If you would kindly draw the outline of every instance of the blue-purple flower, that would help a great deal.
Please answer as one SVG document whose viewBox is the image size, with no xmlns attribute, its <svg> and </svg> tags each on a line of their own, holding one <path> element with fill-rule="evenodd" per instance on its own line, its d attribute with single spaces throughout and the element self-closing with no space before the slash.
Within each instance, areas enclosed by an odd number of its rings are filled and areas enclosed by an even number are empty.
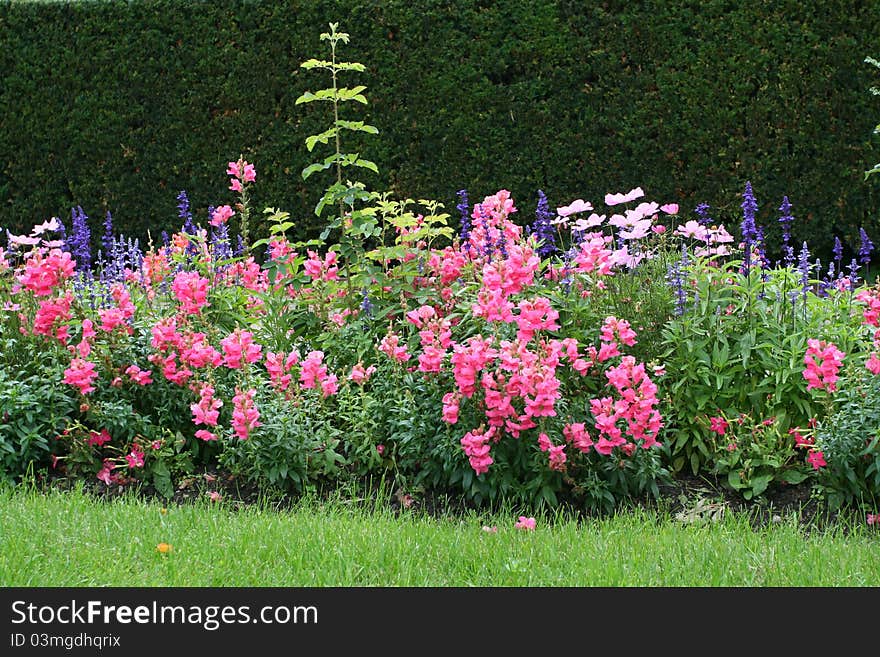
<svg viewBox="0 0 880 657">
<path fill-rule="evenodd" d="M 751 182 L 747 181 L 743 195 L 743 202 L 741 205 L 743 212 L 743 220 L 741 224 L 741 230 L 744 248 L 743 269 L 743 274 L 748 275 L 751 268 L 752 247 L 757 240 L 758 236 L 755 218 L 758 208 L 756 200 L 752 190 Z"/>
<path fill-rule="evenodd" d="M 874 245 L 862 227 L 859 228 L 860 242 L 860 246 L 858 254 L 859 262 L 863 264 L 868 264 L 871 259 L 871 255 L 870 255 L 874 248 Z"/>
<path fill-rule="evenodd" d="M 783 196 L 783 201 L 779 209 L 781 215 L 778 221 L 781 225 L 782 233 L 782 242 L 783 260 L 788 267 L 795 262 L 794 249 L 790 244 L 791 234 L 791 225 L 794 219 L 791 213 L 791 205 L 787 196 Z"/>
<path fill-rule="evenodd" d="M 535 219 L 530 228 L 530 233 L 537 238 L 538 244 L 536 251 L 542 259 L 556 252 L 555 231 L 551 222 L 555 218 L 555 214 L 549 210 L 549 205 L 543 190 L 538 190 L 538 202 L 535 214 Z"/>
</svg>

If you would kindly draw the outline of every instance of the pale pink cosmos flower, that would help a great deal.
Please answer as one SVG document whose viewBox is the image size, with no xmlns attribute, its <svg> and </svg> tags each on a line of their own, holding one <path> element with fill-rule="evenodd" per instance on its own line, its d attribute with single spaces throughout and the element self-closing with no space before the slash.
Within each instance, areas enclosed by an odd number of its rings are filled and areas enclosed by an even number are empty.
<svg viewBox="0 0 880 657">
<path fill-rule="evenodd" d="M 22 235 L 13 235 L 7 229 L 7 242 L 10 247 L 17 246 L 35 246 L 41 242 L 41 238 Z"/>
<path fill-rule="evenodd" d="M 663 204 L 665 205 L 660 206 L 660 210 L 669 215 L 677 215 L 679 211 L 679 205 L 675 203 Z"/>
<path fill-rule="evenodd" d="M 571 231 L 584 231 L 602 225 L 606 218 L 606 215 L 600 215 L 593 213 L 587 218 L 578 218 L 571 226 Z"/>
<path fill-rule="evenodd" d="M 674 232 L 674 234 L 697 239 L 698 239 L 704 242 L 708 232 L 706 228 L 695 220 L 690 220 L 683 225 L 679 225 Z"/>
<path fill-rule="evenodd" d="M 59 218 L 53 216 L 51 219 L 40 224 L 34 226 L 31 234 L 35 236 L 43 234 L 44 232 L 51 231 L 53 232 L 59 230 L 60 226 Z"/>
<path fill-rule="evenodd" d="M 588 202 L 586 202 L 582 199 L 577 199 L 570 204 L 570 205 L 557 208 L 557 215 L 561 217 L 567 217 L 573 214 L 584 212 L 592 211 L 593 209 L 592 205 Z"/>
<path fill-rule="evenodd" d="M 637 187 L 624 194 L 606 194 L 605 199 L 604 198 L 606 205 L 611 206 L 629 202 L 644 196 L 644 192 L 641 187 Z"/>
<path fill-rule="evenodd" d="M 630 230 L 620 230 L 618 235 L 621 239 L 630 240 L 635 240 L 640 239 L 648 235 L 652 221 L 651 219 L 641 219 L 634 223 Z"/>
</svg>

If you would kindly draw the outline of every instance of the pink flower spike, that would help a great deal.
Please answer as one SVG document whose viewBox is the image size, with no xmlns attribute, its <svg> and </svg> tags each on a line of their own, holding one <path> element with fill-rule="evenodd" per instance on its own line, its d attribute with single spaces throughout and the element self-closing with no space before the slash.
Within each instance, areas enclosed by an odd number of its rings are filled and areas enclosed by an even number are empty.
<svg viewBox="0 0 880 657">
<path fill-rule="evenodd" d="M 536 525 L 536 521 L 534 517 L 520 516 L 517 522 L 514 526 L 518 529 L 529 531 L 533 531 Z"/>
</svg>

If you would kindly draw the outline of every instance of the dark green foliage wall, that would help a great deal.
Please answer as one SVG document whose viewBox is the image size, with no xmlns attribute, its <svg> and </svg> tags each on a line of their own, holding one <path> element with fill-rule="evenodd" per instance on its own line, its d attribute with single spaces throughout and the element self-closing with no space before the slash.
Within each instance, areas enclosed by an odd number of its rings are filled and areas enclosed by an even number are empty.
<svg viewBox="0 0 880 657">
<path fill-rule="evenodd" d="M 870 136 L 880 116 L 880 101 L 868 92 L 877 72 L 863 58 L 880 55 L 880 9 L 876 1 L 710 0 L 577 1 L 571 0 L 395 0 L 237 1 L 191 1 L 1 3 L 0 12 L 0 226 L 19 232 L 53 215 L 69 219 L 71 206 L 82 205 L 97 231 L 107 209 L 121 231 L 138 236 L 177 228 L 176 195 L 186 189 L 199 220 L 208 207 L 234 201 L 226 186 L 225 163 L 242 155 L 258 167 L 253 199 L 257 212 L 268 205 L 288 210 L 306 233 L 317 228 L 312 209 L 329 181 L 314 175 L 304 186 L 299 171 L 313 159 L 302 140 L 330 122 L 317 105 L 293 106 L 300 93 L 328 85 L 319 72 L 299 70 L 301 60 L 327 55 L 319 35 L 332 20 L 352 37 L 339 56 L 368 66 L 343 83 L 367 85 L 368 106 L 348 104 L 349 117 L 375 124 L 381 135 L 343 146 L 378 163 L 380 176 L 359 170 L 359 177 L 374 190 L 389 189 L 404 197 L 439 199 L 454 213 L 457 189 L 468 188 L 472 202 L 505 187 L 515 195 L 523 223 L 533 218 L 537 189 L 545 190 L 552 207 L 580 197 L 600 204 L 605 194 L 642 186 L 651 200 L 680 203 L 685 214 L 704 201 L 731 228 L 739 226 L 742 186 L 751 180 L 770 239 L 778 235 L 777 209 L 786 193 L 793 205 L 795 237 L 826 253 L 836 232 L 855 250 L 859 225 L 880 239 L 880 187 L 861 173 L 878 160 L 879 145 Z"/>
</svg>

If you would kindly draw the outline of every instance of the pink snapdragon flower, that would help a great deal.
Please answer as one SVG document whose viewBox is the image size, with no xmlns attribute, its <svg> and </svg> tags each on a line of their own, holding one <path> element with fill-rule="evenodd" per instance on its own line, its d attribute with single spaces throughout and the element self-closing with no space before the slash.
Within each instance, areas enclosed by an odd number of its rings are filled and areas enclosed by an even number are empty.
<svg viewBox="0 0 880 657">
<path fill-rule="evenodd" d="M 406 344 L 401 345 L 399 336 L 394 333 L 389 333 L 382 339 L 378 348 L 381 352 L 385 353 L 388 357 L 395 361 L 403 363 L 410 359 L 410 355 Z"/>
<path fill-rule="evenodd" d="M 152 372 L 149 370 L 143 370 L 135 364 L 132 364 L 127 367 L 125 371 L 132 381 L 139 385 L 143 386 L 152 383 Z"/>
<path fill-rule="evenodd" d="M 243 367 L 243 363 L 253 363 L 261 359 L 262 345 L 253 341 L 253 333 L 237 327 L 233 332 L 221 340 L 221 345 L 224 355 L 223 364 L 232 369 L 238 369 Z"/>
<path fill-rule="evenodd" d="M 804 358 L 804 363 L 806 367 L 803 372 L 803 377 L 808 381 L 807 390 L 815 388 L 832 392 L 836 390 L 836 383 L 845 353 L 837 348 L 833 343 L 816 339 L 807 339 L 808 348 Z"/>
<path fill-rule="evenodd" d="M 328 251 L 322 260 L 318 253 L 311 250 L 307 250 L 308 259 L 304 262 L 303 267 L 307 275 L 314 281 L 322 280 L 327 281 L 338 280 L 338 257 L 335 251 Z"/>
<path fill-rule="evenodd" d="M 19 277 L 20 282 L 36 296 L 49 296 L 60 283 L 73 275 L 76 266 L 69 253 L 53 247 L 46 255 L 43 249 L 38 249 L 32 252 L 26 261 L 24 273 Z"/>
<path fill-rule="evenodd" d="M 376 371 L 376 367 L 372 365 L 366 367 L 360 362 L 353 366 L 352 370 L 348 378 L 356 384 L 361 385 L 367 382 Z"/>
<path fill-rule="evenodd" d="M 196 315 L 200 314 L 202 308 L 208 305 L 207 296 L 209 281 L 197 272 L 191 271 L 181 271 L 175 277 L 172 283 L 172 292 L 181 305 L 181 312 L 186 315 L 192 314 Z"/>
<path fill-rule="evenodd" d="M 193 421 L 195 425 L 202 424 L 209 426 L 217 426 L 219 415 L 219 410 L 223 404 L 222 400 L 214 397 L 214 388 L 208 384 L 204 384 L 199 391 L 200 398 L 198 402 L 190 405 L 191 410 L 193 414 Z"/>
<path fill-rule="evenodd" d="M 488 471 L 488 468 L 494 461 L 489 454 L 490 450 L 489 442 L 495 435 L 496 431 L 496 427 L 490 427 L 486 432 L 481 428 L 472 430 L 465 435 L 460 441 L 465 453 L 468 457 L 471 466 L 477 475 L 483 474 Z"/>
<path fill-rule="evenodd" d="M 95 364 L 82 358 L 77 358 L 73 358 L 69 366 L 65 371 L 63 381 L 68 384 L 73 385 L 79 388 L 81 394 L 85 395 L 95 390 L 93 383 L 99 374 L 95 371 Z"/>
<path fill-rule="evenodd" d="M 237 161 L 233 162 L 228 162 L 228 167 L 226 173 L 232 177 L 229 189 L 237 192 L 241 192 L 243 188 L 243 184 L 254 182 L 256 178 L 255 166 L 242 159 Z"/>
<path fill-rule="evenodd" d="M 233 399 L 232 426 L 234 432 L 239 439 L 244 440 L 248 439 L 252 430 L 262 425 L 259 420 L 260 414 L 254 402 L 254 398 L 256 394 L 256 389 L 251 389 L 244 391 L 236 387 Z"/>
<path fill-rule="evenodd" d="M 211 226 L 218 227 L 226 223 L 235 213 L 230 205 L 223 205 L 215 208 L 213 211 L 209 222 Z"/>
<path fill-rule="evenodd" d="M 294 366 L 299 363 L 300 357 L 299 352 L 294 349 L 286 355 L 282 352 L 267 352 L 265 360 L 265 366 L 269 374 L 272 385 L 276 390 L 286 391 L 292 379 L 291 371 Z"/>
</svg>

